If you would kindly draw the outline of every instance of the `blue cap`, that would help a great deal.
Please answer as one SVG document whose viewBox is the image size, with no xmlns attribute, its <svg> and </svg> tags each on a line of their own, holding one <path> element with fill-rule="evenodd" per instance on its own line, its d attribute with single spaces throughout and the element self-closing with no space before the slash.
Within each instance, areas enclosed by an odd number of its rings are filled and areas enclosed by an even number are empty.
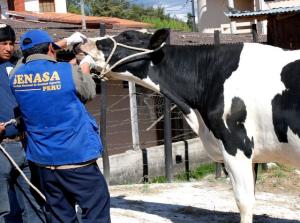
<svg viewBox="0 0 300 223">
<path fill-rule="evenodd" d="M 29 49 L 43 43 L 52 43 L 54 49 L 62 49 L 57 45 L 55 44 L 53 40 L 47 32 L 42 30 L 36 29 L 37 30 L 32 30 L 28 31 L 21 36 L 20 39 L 20 47 L 22 51 L 25 50 Z"/>
</svg>

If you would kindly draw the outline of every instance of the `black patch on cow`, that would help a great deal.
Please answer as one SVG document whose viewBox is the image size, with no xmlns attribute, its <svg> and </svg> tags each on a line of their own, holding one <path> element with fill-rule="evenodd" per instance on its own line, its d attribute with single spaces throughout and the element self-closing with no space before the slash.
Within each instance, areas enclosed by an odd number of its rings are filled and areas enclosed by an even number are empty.
<svg viewBox="0 0 300 223">
<path fill-rule="evenodd" d="M 253 139 L 251 140 L 248 138 L 246 129 L 244 125 L 247 115 L 246 107 L 244 103 L 240 98 L 236 97 L 232 99 L 231 110 L 230 114 L 226 117 L 226 122 L 229 131 L 226 140 L 231 141 L 227 143 L 231 145 L 230 146 L 227 151 L 228 152 L 232 155 L 236 155 L 237 149 L 241 149 L 249 159 L 252 153 L 252 149 L 254 146 Z"/>
<path fill-rule="evenodd" d="M 284 84 L 286 88 L 282 93 L 283 94 L 278 94 L 273 98 L 272 103 L 272 112 L 274 128 L 277 137 L 280 142 L 284 143 L 288 143 L 288 139 L 287 134 L 289 127 L 295 135 L 296 133 L 300 138 L 300 93 L 299 89 L 300 83 L 300 60 L 298 60 L 288 64 L 282 69 L 281 76 L 281 80 Z"/>
</svg>

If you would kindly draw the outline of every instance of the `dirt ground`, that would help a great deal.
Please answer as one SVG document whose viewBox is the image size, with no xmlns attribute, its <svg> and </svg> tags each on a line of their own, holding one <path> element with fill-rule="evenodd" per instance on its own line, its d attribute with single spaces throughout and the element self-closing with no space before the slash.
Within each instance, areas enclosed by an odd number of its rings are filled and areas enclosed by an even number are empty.
<svg viewBox="0 0 300 223">
<path fill-rule="evenodd" d="M 110 191 L 112 199 L 111 206 L 112 223 L 214 223 L 239 223 L 239 217 L 238 210 L 234 199 L 231 185 L 228 179 L 224 178 L 216 179 L 211 175 L 198 182 L 162 184 L 131 185 L 119 186 L 110 186 Z M 300 170 L 286 170 L 270 171 L 259 175 L 256 190 L 256 202 L 254 210 L 254 223 L 300 223 Z"/>
</svg>

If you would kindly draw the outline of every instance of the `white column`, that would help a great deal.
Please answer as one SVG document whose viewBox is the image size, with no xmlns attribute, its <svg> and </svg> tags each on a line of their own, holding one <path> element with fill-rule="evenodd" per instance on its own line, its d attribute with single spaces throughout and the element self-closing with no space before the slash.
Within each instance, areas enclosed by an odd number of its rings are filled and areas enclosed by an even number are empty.
<svg viewBox="0 0 300 223">
<path fill-rule="evenodd" d="M 139 134 L 138 121 L 137 107 L 136 94 L 136 90 L 135 83 L 130 81 L 128 82 L 129 86 L 129 89 L 130 105 L 131 123 L 132 135 L 133 149 L 135 150 L 139 150 L 140 148 Z"/>
<path fill-rule="evenodd" d="M 267 34 L 267 21 L 257 21 L 256 24 L 257 22 L 257 27 L 258 33 L 265 34 Z M 257 11 L 259 10 L 263 10 L 265 9 L 265 5 L 264 0 L 254 0 L 255 7 L 253 8 Z"/>
<path fill-rule="evenodd" d="M 230 24 L 231 33 L 234 34 L 236 33 L 236 22 L 235 21 L 231 21 Z M 234 8 L 234 0 L 227 0 L 228 2 L 228 7 L 233 8 Z"/>
<path fill-rule="evenodd" d="M 82 23 L 82 29 L 85 30 L 86 30 L 86 23 L 85 14 L 84 7 L 85 9 L 84 5 L 85 6 L 84 0 L 81 0 L 80 3 L 81 7 L 81 11 Z"/>
<path fill-rule="evenodd" d="M 203 14 L 207 11 L 206 0 L 197 0 L 197 6 L 198 22 L 198 30 L 199 32 L 203 32 L 203 24 L 202 20 L 203 18 Z"/>
</svg>

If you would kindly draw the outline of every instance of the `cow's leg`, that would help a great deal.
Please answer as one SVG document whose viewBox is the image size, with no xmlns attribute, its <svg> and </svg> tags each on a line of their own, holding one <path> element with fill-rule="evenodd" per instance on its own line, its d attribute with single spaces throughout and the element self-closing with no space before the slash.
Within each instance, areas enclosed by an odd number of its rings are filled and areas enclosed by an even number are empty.
<svg viewBox="0 0 300 223">
<path fill-rule="evenodd" d="M 241 223 L 252 223 L 253 215 L 253 208 L 255 200 L 254 193 L 254 182 L 252 166 L 252 159 L 247 158 L 242 152 L 238 151 L 235 156 L 228 154 L 224 148 L 223 150 L 224 162 L 233 186 L 233 189 L 237 205 L 240 211 Z"/>
</svg>

